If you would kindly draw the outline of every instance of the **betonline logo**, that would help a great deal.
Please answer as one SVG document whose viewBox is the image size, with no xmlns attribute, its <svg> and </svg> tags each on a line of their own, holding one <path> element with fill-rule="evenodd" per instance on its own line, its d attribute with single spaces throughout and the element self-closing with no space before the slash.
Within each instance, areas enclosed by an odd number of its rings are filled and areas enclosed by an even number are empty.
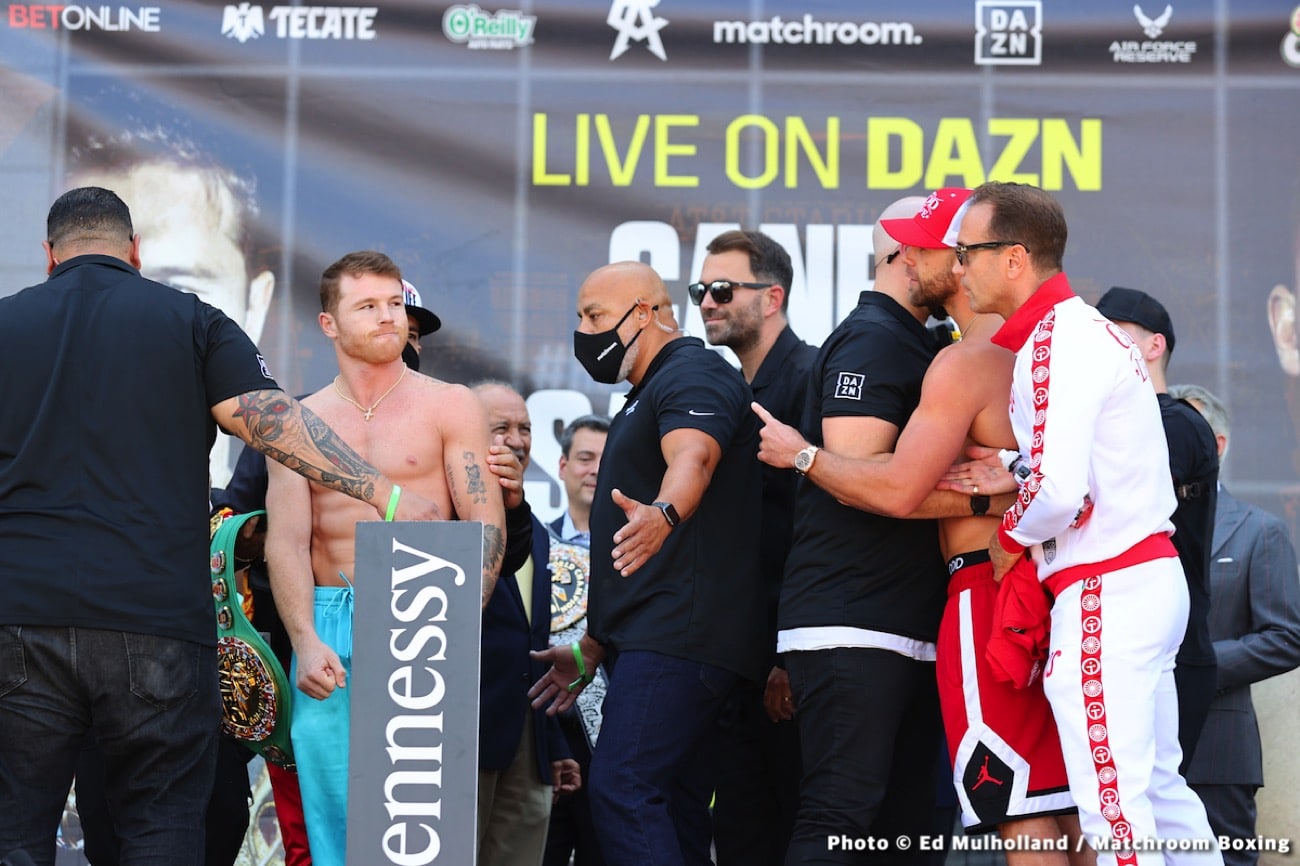
<svg viewBox="0 0 1300 866">
<path fill-rule="evenodd" d="M 787 21 L 778 16 L 762 21 L 715 21 L 713 25 L 713 42 L 718 43 L 785 44 L 808 45 L 837 43 L 843 45 L 920 45 L 923 38 L 915 32 L 911 22 L 853 22 L 819 21 L 807 13 L 801 19 Z"/>
<path fill-rule="evenodd" d="M 1115 63 L 1190 63 L 1197 50 L 1197 44 L 1193 41 L 1114 41 L 1109 47 Z M 1167 5 L 1162 14 L 1153 19 L 1145 15 L 1140 5 L 1134 5 L 1134 12 L 1139 24 L 1150 39 L 1154 40 L 1163 33 L 1173 14 L 1173 6 Z"/>
<path fill-rule="evenodd" d="M 160 32 L 160 7 L 139 7 L 135 8 L 102 6 L 95 7 L 63 5 L 29 4 L 10 4 L 8 8 L 8 24 L 11 29 L 44 29 L 77 31 L 84 30 Z"/>
<path fill-rule="evenodd" d="M 1041 42 L 1042 12 L 1041 0 L 976 0 L 976 31 L 975 61 L 977 65 L 1041 65 L 1042 46 Z"/>
<path fill-rule="evenodd" d="M 341 40 L 370 40 L 375 38 L 374 21 L 378 7 L 274 6 L 266 16 L 275 24 L 275 37 L 282 39 Z M 266 33 L 262 7 L 243 2 L 236 6 L 225 6 L 222 24 L 222 34 L 244 43 L 251 38 L 257 38 Z"/>
<path fill-rule="evenodd" d="M 660 0 L 613 0 L 607 18 L 607 24 L 619 32 L 610 56 L 612 62 L 628 50 L 630 41 L 645 42 L 648 50 L 662 61 L 666 61 L 666 54 L 659 31 L 670 22 L 654 14 L 653 10 L 658 4 Z"/>
<path fill-rule="evenodd" d="M 534 43 L 533 35 L 535 31 L 536 17 L 524 14 L 517 10 L 500 10 L 494 14 L 486 13 L 476 5 L 454 5 L 445 12 L 442 21 L 443 34 L 451 41 L 464 44 L 471 49 L 508 50 Z"/>
</svg>

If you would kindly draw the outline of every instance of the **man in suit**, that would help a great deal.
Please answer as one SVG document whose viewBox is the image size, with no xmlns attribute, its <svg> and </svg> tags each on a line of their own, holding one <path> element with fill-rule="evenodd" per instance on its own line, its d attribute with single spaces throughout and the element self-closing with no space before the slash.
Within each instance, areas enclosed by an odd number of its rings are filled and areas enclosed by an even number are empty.
<svg viewBox="0 0 1300 866">
<path fill-rule="evenodd" d="M 565 647 L 585 634 L 590 542 L 590 515 L 610 420 L 602 415 L 583 415 L 570 422 L 560 434 L 561 455 L 558 474 L 566 490 L 567 510 L 548 525 L 556 542 L 552 546 L 552 555 L 571 561 L 573 568 L 552 567 L 551 622 L 551 644 Z M 595 833 L 587 787 L 583 787 L 569 795 L 558 798 L 552 810 L 543 866 L 569 866 L 572 857 L 573 866 L 605 866 Z M 557 717 L 574 759 L 578 762 L 582 779 L 588 777 L 593 746 L 598 736 L 602 716 L 600 707 L 607 683 L 602 669 L 596 670 L 592 684 L 580 696 L 576 705 Z"/>
<path fill-rule="evenodd" d="M 1263 509 L 1241 502 L 1220 488 L 1211 547 L 1211 607 L 1208 625 L 1218 661 L 1217 690 L 1201 735 L 1201 741 L 1186 772 L 1187 780 L 1204 804 L 1214 834 L 1247 841 L 1255 837 L 1255 793 L 1263 784 L 1261 742 L 1249 685 L 1300 666 L 1300 579 L 1297 575 L 1297 558 L 1282 521 Z M 1215 434 L 1220 460 L 1227 451 L 1230 421 L 1224 405 L 1203 387 L 1182 385 L 1170 388 L 1170 394 L 1193 404 L 1205 417 Z M 1226 866 L 1254 866 L 1259 852 L 1227 845 L 1222 851 Z"/>
<path fill-rule="evenodd" d="M 481 647 L 478 838 L 478 866 L 541 866 L 554 793 L 577 790 L 580 775 L 556 720 L 529 706 L 528 687 L 546 671 L 543 665 L 530 659 L 529 651 L 549 646 L 550 610 L 549 534 L 523 500 L 522 477 L 530 460 L 531 426 L 524 398 L 508 384 L 487 381 L 473 388 L 487 414 L 493 442 L 487 462 L 502 484 L 507 516 L 507 536 L 523 517 L 532 522 L 532 554 L 522 567 L 510 574 L 503 574 L 483 612 Z"/>
</svg>

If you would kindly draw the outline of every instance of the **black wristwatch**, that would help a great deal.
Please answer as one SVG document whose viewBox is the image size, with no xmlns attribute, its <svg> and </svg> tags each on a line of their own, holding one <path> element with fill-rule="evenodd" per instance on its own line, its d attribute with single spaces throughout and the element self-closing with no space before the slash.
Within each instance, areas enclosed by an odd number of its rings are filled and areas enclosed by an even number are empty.
<svg viewBox="0 0 1300 866">
<path fill-rule="evenodd" d="M 990 506 L 990 497 L 987 495 L 979 494 L 970 496 L 970 505 L 971 511 L 974 516 L 983 516 L 987 514 Z"/>
<path fill-rule="evenodd" d="M 672 503 L 665 501 L 656 501 L 651 504 L 660 509 L 671 528 L 676 527 L 680 522 L 680 517 L 676 509 Z"/>
</svg>

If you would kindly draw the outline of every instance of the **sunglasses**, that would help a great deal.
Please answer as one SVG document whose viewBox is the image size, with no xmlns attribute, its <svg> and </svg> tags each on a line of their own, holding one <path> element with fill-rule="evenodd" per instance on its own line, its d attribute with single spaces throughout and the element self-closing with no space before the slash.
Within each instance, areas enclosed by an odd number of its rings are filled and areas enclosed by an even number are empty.
<svg viewBox="0 0 1300 866">
<path fill-rule="evenodd" d="M 744 282 L 725 280 L 716 280 L 708 283 L 698 282 L 690 284 L 687 287 L 689 297 L 692 303 L 698 306 L 702 303 L 706 293 L 711 294 L 716 304 L 723 305 L 729 303 L 733 297 L 733 289 L 738 288 L 763 289 L 770 287 L 771 283 Z"/>
<path fill-rule="evenodd" d="M 971 244 L 957 244 L 954 249 L 958 263 L 964 267 L 967 262 L 969 252 L 990 249 L 1019 245 L 1025 248 L 1026 253 L 1030 252 L 1029 248 L 1019 241 L 998 240 Z"/>
</svg>

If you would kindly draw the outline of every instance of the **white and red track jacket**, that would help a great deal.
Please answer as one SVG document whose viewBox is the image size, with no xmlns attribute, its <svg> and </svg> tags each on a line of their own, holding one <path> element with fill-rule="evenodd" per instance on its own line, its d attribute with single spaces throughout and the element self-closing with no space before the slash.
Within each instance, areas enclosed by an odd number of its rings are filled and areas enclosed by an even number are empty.
<svg viewBox="0 0 1300 866">
<path fill-rule="evenodd" d="M 1110 560 L 1152 535 L 1173 532 L 1170 516 L 1177 506 L 1168 466 L 1168 451 L 1157 398 L 1139 350 L 1124 332 L 1073 293 L 1063 272 L 1046 281 L 995 335 L 992 341 L 1017 353 L 1009 412 L 1021 453 L 1029 455 L 1033 473 L 1022 486 L 1018 500 L 1005 514 L 998 534 L 1003 547 L 1012 552 L 1029 548 L 1041 582 L 1062 569 Z"/>
</svg>

